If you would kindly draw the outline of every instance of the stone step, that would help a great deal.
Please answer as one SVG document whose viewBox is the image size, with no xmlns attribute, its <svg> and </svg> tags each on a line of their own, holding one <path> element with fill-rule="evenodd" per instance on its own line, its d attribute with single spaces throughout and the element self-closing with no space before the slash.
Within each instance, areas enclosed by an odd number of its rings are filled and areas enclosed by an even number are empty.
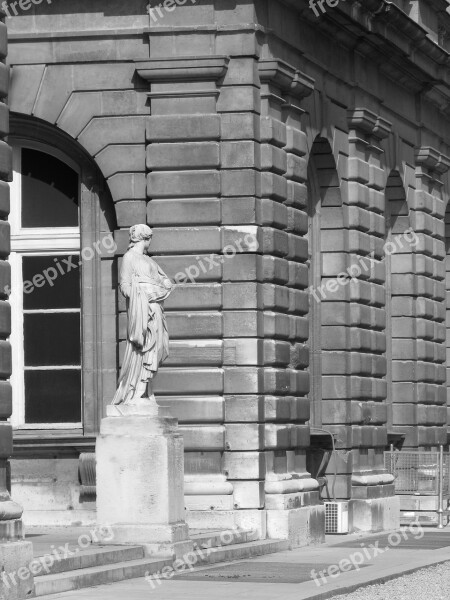
<svg viewBox="0 0 450 600">
<path fill-rule="evenodd" d="M 259 538 L 257 532 L 250 530 L 241 530 L 237 531 L 229 530 L 208 530 L 197 532 L 195 530 L 190 533 L 191 540 L 200 548 L 217 547 L 229 546 L 254 541 Z"/>
<path fill-rule="evenodd" d="M 106 565 L 83 568 L 41 576 L 35 577 L 35 597 L 51 596 L 53 594 L 90 587 L 157 574 L 166 566 L 170 566 L 174 563 L 172 559 L 141 559 L 139 560 L 126 560 L 122 562 Z M 199 553 L 198 561 L 191 566 L 203 567 L 210 564 L 246 559 L 289 549 L 289 542 L 284 540 L 260 540 L 241 543 L 231 543 L 227 545 L 218 545 L 210 552 Z M 208 543 L 210 538 L 206 537 L 204 543 Z M 161 576 L 156 579 L 165 580 Z"/>
<path fill-rule="evenodd" d="M 35 580 L 35 596 L 38 597 L 105 584 L 109 584 L 125 580 L 142 577 L 148 574 L 157 573 L 163 568 L 172 564 L 172 559 L 140 559 L 111 564 L 97 567 L 92 567 L 59 573 L 36 577 Z"/>
<path fill-rule="evenodd" d="M 245 559 L 278 552 L 289 550 L 290 546 L 289 541 L 285 540 L 260 540 L 245 543 L 219 547 L 212 552 L 209 557 L 208 564 L 214 564 L 220 562 L 227 562 Z"/>
<path fill-rule="evenodd" d="M 47 575 L 60 573 L 93 567 L 99 567 L 116 563 L 120 563 L 128 561 L 144 559 L 145 557 L 144 549 L 140 546 L 113 546 L 103 547 L 99 546 L 83 550 L 75 549 L 75 554 L 72 556 L 55 560 L 51 565 L 49 560 L 52 556 L 51 554 L 41 557 L 35 558 L 35 561 L 40 561 L 43 567 L 42 570 Z"/>
</svg>

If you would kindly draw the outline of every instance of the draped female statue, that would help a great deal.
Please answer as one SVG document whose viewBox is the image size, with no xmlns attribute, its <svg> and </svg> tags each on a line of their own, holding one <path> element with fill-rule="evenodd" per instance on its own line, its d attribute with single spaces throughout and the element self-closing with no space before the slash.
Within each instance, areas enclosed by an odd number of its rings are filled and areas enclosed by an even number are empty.
<svg viewBox="0 0 450 600">
<path fill-rule="evenodd" d="M 152 231 L 147 225 L 141 224 L 130 227 L 130 242 L 128 250 L 124 256 L 120 274 L 120 290 L 127 300 L 128 326 L 126 348 L 116 393 L 112 405 L 133 405 L 154 400 L 152 389 L 152 379 L 162 362 L 169 356 L 169 337 L 162 303 L 170 294 L 174 285 L 154 260 L 147 255 L 152 240 Z"/>
</svg>

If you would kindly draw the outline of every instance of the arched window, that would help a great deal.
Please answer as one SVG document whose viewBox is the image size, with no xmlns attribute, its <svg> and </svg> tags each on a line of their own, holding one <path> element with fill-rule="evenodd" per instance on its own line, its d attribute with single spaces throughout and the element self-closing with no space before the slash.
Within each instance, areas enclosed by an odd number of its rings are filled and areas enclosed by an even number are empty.
<svg viewBox="0 0 450 600">
<path fill-rule="evenodd" d="M 34 142 L 27 142 L 13 145 L 13 181 L 11 187 L 11 247 L 12 291 L 11 295 L 13 367 L 12 381 L 14 392 L 13 425 L 25 428 L 82 427 L 82 383 L 80 257 L 80 173 L 76 164 L 56 150 Z"/>
<path fill-rule="evenodd" d="M 57 453 L 61 438 L 74 444 L 73 449 L 91 448 L 107 405 L 111 400 L 117 383 L 117 262 L 113 232 L 118 228 L 110 192 L 96 164 L 76 142 L 58 129 L 41 121 L 12 114 L 10 118 L 9 142 L 13 149 L 13 180 L 11 186 L 11 207 L 9 219 L 11 226 L 11 328 L 13 405 L 12 420 L 15 432 L 15 447 L 18 452 L 27 452 L 28 443 L 32 442 L 35 453 L 40 448 L 47 452 L 49 444 Z"/>
</svg>

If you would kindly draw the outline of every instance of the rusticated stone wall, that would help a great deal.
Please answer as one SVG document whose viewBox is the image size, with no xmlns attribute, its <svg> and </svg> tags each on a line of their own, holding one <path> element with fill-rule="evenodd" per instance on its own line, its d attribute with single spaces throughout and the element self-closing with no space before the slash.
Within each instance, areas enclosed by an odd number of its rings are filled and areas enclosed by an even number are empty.
<svg viewBox="0 0 450 600">
<path fill-rule="evenodd" d="M 98 166 L 111 193 L 117 220 L 118 263 L 126 248 L 128 227 L 146 220 L 154 229 L 153 252 L 160 265 L 180 283 L 166 304 L 172 354 L 156 380 L 157 396 L 179 419 L 185 442 L 186 502 L 190 524 L 199 527 L 255 526 L 261 536 L 288 537 L 298 543 L 322 539 L 323 508 L 319 507 L 319 484 L 307 466 L 312 433 L 334 438 L 337 450 L 328 467 L 322 496 L 351 500 L 352 527 L 373 530 L 396 526 L 399 509 L 382 459 L 391 433 L 404 434 L 407 448 L 432 448 L 446 441 L 444 306 L 444 215 L 448 197 L 449 121 L 443 110 L 450 82 L 443 70 L 444 50 L 424 38 L 419 27 L 390 5 L 390 28 L 380 0 L 371 0 L 353 10 L 355 2 L 342 3 L 319 21 L 300 0 L 239 2 L 232 9 L 220 0 L 208 0 L 176 7 L 157 23 L 146 14 L 144 1 L 132 0 L 125 6 L 99 0 L 95 15 L 81 2 L 74 4 L 71 18 L 53 4 L 41 15 L 17 17 L 12 30 L 12 88 L 9 101 L 15 114 L 62 129 Z M 109 391 L 115 366 L 111 338 L 104 339 Z M 125 303 L 120 298 L 117 313 L 121 352 L 126 331 Z M 386 243 L 397 244 L 409 226 L 414 234 L 389 256 Z M 404 35 L 418 51 L 407 58 L 403 50 Z M 112 285 L 111 273 L 104 273 L 105 289 Z"/>
</svg>

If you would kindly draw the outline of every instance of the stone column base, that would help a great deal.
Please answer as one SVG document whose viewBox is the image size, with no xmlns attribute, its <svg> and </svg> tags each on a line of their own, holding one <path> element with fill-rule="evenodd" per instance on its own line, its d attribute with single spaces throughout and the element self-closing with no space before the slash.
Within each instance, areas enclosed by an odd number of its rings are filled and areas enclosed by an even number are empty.
<svg viewBox="0 0 450 600">
<path fill-rule="evenodd" d="M 205 510 L 201 511 L 195 510 L 190 510 L 186 511 L 186 521 L 191 529 L 207 529 L 230 531 L 239 530 L 254 531 L 254 539 L 266 539 L 266 510 L 247 509 L 249 510 L 219 511 Z"/>
<path fill-rule="evenodd" d="M 34 587 L 33 576 L 29 569 L 30 564 L 33 560 L 32 542 L 18 541 L 13 542 L 4 542 L 0 543 L 0 563 L 2 566 L 2 571 L 0 579 L 0 597 L 4 600 L 22 600 L 26 598 L 30 598 L 34 596 Z"/>
<path fill-rule="evenodd" d="M 373 532 L 394 530 L 400 528 L 400 498 L 395 496 L 382 498 L 370 499 L 363 500 L 359 499 L 349 501 L 349 529 L 350 533 L 357 532 Z"/>
<path fill-rule="evenodd" d="M 146 556 L 152 556 L 160 558 L 179 558 L 193 549 L 193 543 L 188 538 L 189 533 L 187 524 L 183 522 L 178 524 L 160 525 L 153 525 L 117 524 L 108 527 L 108 532 L 105 531 L 105 538 L 101 539 L 97 533 L 100 543 L 119 545 L 138 545 L 144 547 Z"/>
<path fill-rule="evenodd" d="M 287 510 L 267 510 L 267 537 L 270 539 L 288 539 L 292 548 L 325 543 L 325 507 L 322 505 L 316 505 Z"/>
</svg>

